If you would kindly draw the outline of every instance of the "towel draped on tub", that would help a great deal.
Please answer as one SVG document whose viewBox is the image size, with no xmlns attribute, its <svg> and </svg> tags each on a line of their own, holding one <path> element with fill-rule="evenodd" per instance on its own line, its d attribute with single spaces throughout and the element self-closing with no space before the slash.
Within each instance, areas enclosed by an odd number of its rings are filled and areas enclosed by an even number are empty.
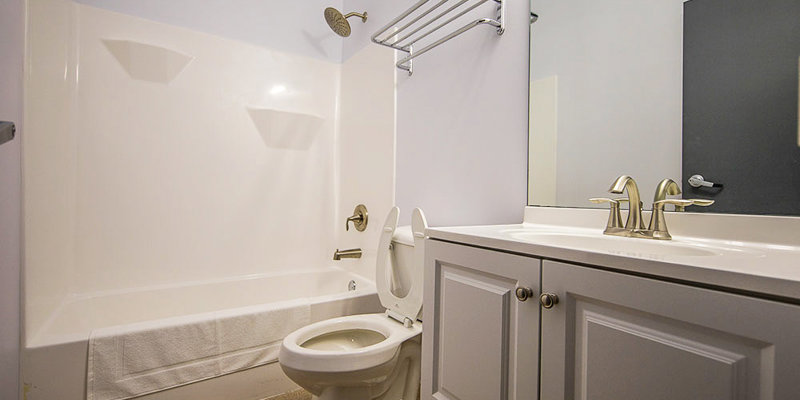
<svg viewBox="0 0 800 400">
<path fill-rule="evenodd" d="M 310 323 L 310 307 L 307 303 L 294 302 L 280 305 L 270 304 L 165 319 L 93 330 L 89 339 L 87 384 L 87 400 L 116 400 L 127 399 L 277 361 L 281 341 L 287 334 Z"/>
</svg>

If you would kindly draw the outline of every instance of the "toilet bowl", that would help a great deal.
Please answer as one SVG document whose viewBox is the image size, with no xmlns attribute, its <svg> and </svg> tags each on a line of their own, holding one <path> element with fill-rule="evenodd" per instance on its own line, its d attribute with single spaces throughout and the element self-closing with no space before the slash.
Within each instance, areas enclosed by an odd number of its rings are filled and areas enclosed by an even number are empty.
<svg viewBox="0 0 800 400">
<path fill-rule="evenodd" d="M 388 215 L 380 237 L 376 267 L 376 285 L 379 297 L 386 311 L 382 313 L 346 316 L 313 323 L 291 333 L 283 341 L 279 355 L 280 365 L 288 377 L 321 400 L 416 400 L 419 392 L 420 376 L 420 342 L 422 326 L 418 319 L 422 308 L 422 288 L 424 253 L 424 232 L 427 225 L 421 210 L 415 209 L 412 215 L 412 227 L 397 228 L 399 209 L 395 206 Z"/>
</svg>

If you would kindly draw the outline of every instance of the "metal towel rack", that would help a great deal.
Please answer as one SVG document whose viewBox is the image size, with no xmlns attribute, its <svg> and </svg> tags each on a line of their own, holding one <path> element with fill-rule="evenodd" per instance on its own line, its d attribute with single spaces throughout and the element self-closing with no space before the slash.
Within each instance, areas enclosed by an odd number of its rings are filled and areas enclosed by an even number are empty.
<svg viewBox="0 0 800 400">
<path fill-rule="evenodd" d="M 505 0 L 421 0 L 372 35 L 371 40 L 375 43 L 408 53 L 408 55 L 399 60 L 396 64 L 397 68 L 407 71 L 410 76 L 413 72 L 413 59 L 473 28 L 480 25 L 489 25 L 495 27 L 498 35 L 502 35 L 505 30 Z M 415 51 L 414 44 L 453 22 L 488 1 L 492 1 L 497 4 L 494 18 L 481 18 L 474 20 L 431 43 Z M 435 22 L 450 15 L 450 17 L 432 28 L 426 29 Z M 435 14 L 434 11 L 449 3 L 455 3 L 443 10 Z M 422 7 L 430 2 L 434 3 L 428 7 Z"/>
</svg>

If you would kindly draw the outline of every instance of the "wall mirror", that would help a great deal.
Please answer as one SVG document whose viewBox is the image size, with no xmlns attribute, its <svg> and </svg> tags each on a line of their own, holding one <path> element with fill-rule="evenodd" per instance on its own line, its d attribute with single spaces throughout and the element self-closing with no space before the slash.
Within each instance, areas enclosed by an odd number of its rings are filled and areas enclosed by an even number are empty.
<svg viewBox="0 0 800 400">
<path fill-rule="evenodd" d="M 749 214 L 800 215 L 800 142 L 798 85 L 800 71 L 800 0 L 532 0 L 530 91 L 529 186 L 528 205 L 571 207 L 604 207 L 591 204 L 587 198 L 607 196 L 607 189 L 617 176 L 624 174 L 634 176 L 647 209 L 658 181 L 671 177 L 682 187 L 684 197 L 714 199 L 717 203 L 707 208 L 691 207 L 686 211 Z M 694 187 L 688 180 L 696 174 L 717 185 Z"/>
</svg>

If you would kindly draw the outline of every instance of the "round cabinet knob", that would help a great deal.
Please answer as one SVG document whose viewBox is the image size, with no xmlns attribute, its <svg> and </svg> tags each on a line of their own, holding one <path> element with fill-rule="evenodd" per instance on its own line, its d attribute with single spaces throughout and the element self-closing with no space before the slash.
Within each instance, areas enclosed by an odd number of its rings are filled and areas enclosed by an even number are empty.
<svg viewBox="0 0 800 400">
<path fill-rule="evenodd" d="M 523 302 L 530 298 L 534 296 L 533 290 L 531 288 L 523 287 L 518 287 L 515 292 L 516 296 L 519 301 Z"/>
<path fill-rule="evenodd" d="M 540 302 L 543 308 L 547 309 L 551 309 L 554 305 L 558 303 L 558 296 L 555 294 L 547 293 L 543 293 L 540 297 Z"/>
</svg>

